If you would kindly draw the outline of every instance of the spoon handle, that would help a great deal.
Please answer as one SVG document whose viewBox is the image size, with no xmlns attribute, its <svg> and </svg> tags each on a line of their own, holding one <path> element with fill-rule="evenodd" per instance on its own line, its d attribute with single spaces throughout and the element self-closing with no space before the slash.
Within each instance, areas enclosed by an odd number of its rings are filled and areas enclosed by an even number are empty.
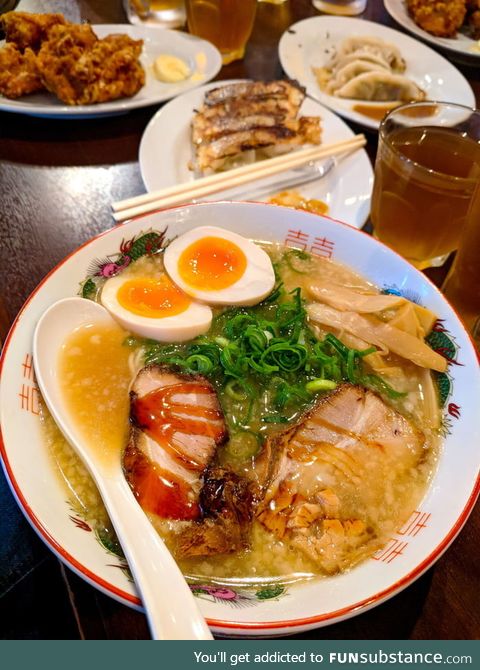
<svg viewBox="0 0 480 670">
<path fill-rule="evenodd" d="M 119 537 L 127 540 L 123 548 L 146 611 L 153 640 L 212 640 L 213 637 L 195 602 L 194 597 L 174 559 L 138 503 L 123 476 L 119 477 L 117 473 L 104 473 L 96 480 L 111 521 Z"/>
</svg>

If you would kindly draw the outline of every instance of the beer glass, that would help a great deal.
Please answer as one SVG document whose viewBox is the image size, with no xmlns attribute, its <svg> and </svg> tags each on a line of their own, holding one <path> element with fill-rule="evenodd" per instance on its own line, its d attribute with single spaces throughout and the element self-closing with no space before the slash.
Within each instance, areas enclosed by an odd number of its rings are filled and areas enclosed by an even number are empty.
<svg viewBox="0 0 480 670">
<path fill-rule="evenodd" d="M 480 177 L 480 112 L 460 105 L 438 102 L 421 102 L 399 106 L 390 111 L 380 125 L 378 150 L 375 167 L 375 178 L 372 199 L 371 217 L 375 236 L 398 252 L 420 269 L 442 264 L 451 251 L 457 248 L 476 185 Z"/>
<path fill-rule="evenodd" d="M 466 220 L 458 252 L 443 287 L 443 292 L 459 313 L 466 326 L 472 334 L 478 346 L 480 346 L 480 286 L 479 277 L 480 255 L 480 182 L 476 188 Z"/>
<path fill-rule="evenodd" d="M 257 0 L 186 0 L 187 22 L 189 32 L 211 42 L 219 49 L 224 64 L 243 58 L 246 44 L 252 32 L 257 4 Z"/>
</svg>

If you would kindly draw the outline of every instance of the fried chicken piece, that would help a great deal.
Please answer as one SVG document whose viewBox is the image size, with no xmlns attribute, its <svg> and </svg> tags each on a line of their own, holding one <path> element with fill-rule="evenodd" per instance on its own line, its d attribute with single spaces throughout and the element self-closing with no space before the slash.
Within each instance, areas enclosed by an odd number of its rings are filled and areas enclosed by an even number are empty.
<svg viewBox="0 0 480 670">
<path fill-rule="evenodd" d="M 36 62 L 35 55 L 31 49 L 27 48 L 24 53 L 18 50 L 14 44 L 7 43 L 7 45 L 0 49 L 0 94 L 13 99 L 41 90 L 44 88 L 41 78 L 36 67 Z"/>
<path fill-rule="evenodd" d="M 85 25 L 55 26 L 51 31 L 48 40 L 43 43 L 37 58 L 37 64 L 46 88 L 57 96 L 64 103 L 71 105 L 93 104 L 135 95 L 145 82 L 145 73 L 138 59 L 142 49 L 143 40 L 135 41 L 125 35 L 111 35 L 102 40 L 98 39 L 89 26 Z"/>
<path fill-rule="evenodd" d="M 21 52 L 28 48 L 36 52 L 40 47 L 42 42 L 48 38 L 50 31 L 53 26 L 66 23 L 62 14 L 34 14 L 26 12 L 20 12 L 12 11 L 6 13 L 0 17 L 0 26 L 6 34 L 6 41 L 14 43 Z"/>
<path fill-rule="evenodd" d="M 466 5 L 466 0 L 450 0 L 446 1 L 430 0 L 407 0 L 408 11 L 417 25 L 424 30 L 433 35 L 440 37 L 451 37 L 455 36 L 457 31 L 463 24 L 467 10 Z"/>
</svg>

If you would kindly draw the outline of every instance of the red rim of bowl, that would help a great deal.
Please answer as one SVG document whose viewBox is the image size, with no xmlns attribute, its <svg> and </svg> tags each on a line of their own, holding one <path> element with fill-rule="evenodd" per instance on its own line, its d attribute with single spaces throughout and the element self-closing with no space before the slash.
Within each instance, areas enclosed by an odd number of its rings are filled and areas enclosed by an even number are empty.
<svg viewBox="0 0 480 670">
<path fill-rule="evenodd" d="M 299 619 L 265 622 L 238 622 L 226 620 L 206 619 L 208 625 L 216 629 L 257 630 L 271 630 L 290 629 L 293 635 L 297 628 L 311 627 L 349 618 L 380 604 L 398 593 L 417 579 L 445 552 L 464 526 L 480 493 L 480 475 L 479 473 L 464 508 L 448 533 L 432 552 L 413 570 L 388 588 L 349 606 L 332 612 Z M 27 520 L 43 540 L 64 563 L 96 588 L 128 605 L 141 610 L 141 602 L 139 598 L 120 589 L 94 573 L 66 551 L 44 527 L 26 500 L 15 478 L 9 463 L 0 424 L 0 453 L 4 470 L 11 489 Z M 89 239 L 66 256 L 44 277 L 27 298 L 16 317 L 5 340 L 0 359 L 0 380 L 6 354 L 21 316 L 37 293 L 53 274 L 71 258 L 84 248 L 122 226 L 160 212 L 171 211 L 185 207 L 201 207 L 216 204 L 225 204 L 230 201 L 216 201 L 216 202 L 185 204 L 165 209 L 160 209 L 135 217 L 124 224 L 120 224 Z M 322 217 L 368 238 L 397 256 L 408 266 L 413 268 L 436 292 L 441 293 L 430 279 L 412 266 L 396 252 L 363 231 L 323 214 Z M 479 361 L 480 356 L 469 333 L 464 327 L 456 311 L 444 296 L 440 295 L 455 315 L 461 329 L 471 343 Z M 231 204 L 252 204 L 270 207 L 283 207 L 261 202 L 242 201 Z"/>
</svg>

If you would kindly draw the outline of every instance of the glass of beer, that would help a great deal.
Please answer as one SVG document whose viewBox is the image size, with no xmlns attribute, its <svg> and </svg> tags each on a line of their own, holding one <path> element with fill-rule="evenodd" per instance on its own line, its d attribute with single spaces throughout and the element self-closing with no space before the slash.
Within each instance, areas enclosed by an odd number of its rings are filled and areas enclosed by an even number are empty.
<svg viewBox="0 0 480 670">
<path fill-rule="evenodd" d="M 211 42 L 219 49 L 224 64 L 243 58 L 246 44 L 252 31 L 257 5 L 257 0 L 186 0 L 187 20 L 189 32 Z"/>
<path fill-rule="evenodd" d="M 398 252 L 420 269 L 443 264 L 450 253 L 457 248 L 476 185 L 480 177 L 480 112 L 460 105 L 438 102 L 421 102 L 398 106 L 387 114 L 380 126 L 372 202 L 371 217 L 375 236 Z"/>
<path fill-rule="evenodd" d="M 457 310 L 465 324 L 472 334 L 478 346 L 480 346 L 480 285 L 479 276 L 480 254 L 480 181 L 476 188 L 467 216 L 458 252 L 442 289 L 447 298 Z"/>
</svg>

